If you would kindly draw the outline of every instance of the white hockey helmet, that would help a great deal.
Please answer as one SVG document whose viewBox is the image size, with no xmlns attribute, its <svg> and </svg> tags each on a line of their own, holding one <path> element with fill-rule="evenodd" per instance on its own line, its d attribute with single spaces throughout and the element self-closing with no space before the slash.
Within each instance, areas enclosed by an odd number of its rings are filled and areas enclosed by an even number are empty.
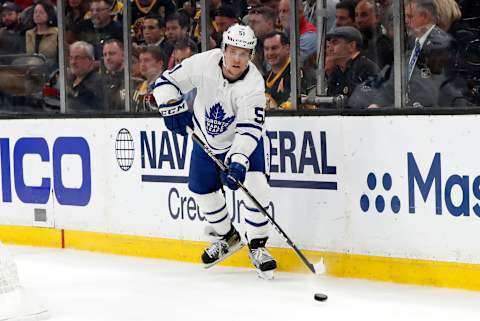
<svg viewBox="0 0 480 321">
<path fill-rule="evenodd" d="M 228 30 L 223 33 L 223 38 L 221 47 L 223 52 L 225 52 L 226 45 L 230 45 L 234 46 L 248 49 L 252 50 L 252 55 L 253 55 L 257 43 L 257 39 L 253 30 L 249 26 L 241 25 L 237 23 L 229 27 Z"/>
</svg>

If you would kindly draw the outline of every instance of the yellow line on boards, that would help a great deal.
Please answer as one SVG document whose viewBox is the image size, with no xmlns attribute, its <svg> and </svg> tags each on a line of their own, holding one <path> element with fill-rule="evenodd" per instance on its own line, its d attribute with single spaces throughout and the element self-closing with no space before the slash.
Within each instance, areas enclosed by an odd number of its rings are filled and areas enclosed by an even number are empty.
<svg viewBox="0 0 480 321">
<path fill-rule="evenodd" d="M 358 278 L 380 281 L 464 289 L 480 291 L 480 265 L 471 264 L 373 256 L 304 250 L 304 254 L 314 264 L 324 258 L 327 274 L 332 276 Z M 105 233 L 64 230 L 64 242 L 65 248 L 117 254 L 200 263 L 200 256 L 207 243 L 194 241 Z M 6 243 L 52 247 L 61 247 L 62 241 L 61 230 L 48 228 L 7 226 L 0 226 L 0 240 Z M 270 248 L 272 255 L 277 259 L 279 271 L 298 272 L 309 273 L 305 266 L 290 248 Z M 252 268 L 246 248 L 226 260 L 220 265 Z"/>
<path fill-rule="evenodd" d="M 0 241 L 7 243 L 22 245 L 32 245 L 46 247 L 55 247 L 53 248 L 61 247 L 61 230 L 57 229 L 49 228 L 32 227 L 22 226 L 8 226 L 0 225 Z"/>
</svg>

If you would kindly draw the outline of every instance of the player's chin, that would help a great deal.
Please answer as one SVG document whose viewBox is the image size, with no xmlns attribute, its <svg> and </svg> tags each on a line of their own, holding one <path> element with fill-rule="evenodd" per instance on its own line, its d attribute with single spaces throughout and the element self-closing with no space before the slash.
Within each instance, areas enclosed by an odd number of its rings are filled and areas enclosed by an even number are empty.
<svg viewBox="0 0 480 321">
<path fill-rule="evenodd" d="M 243 71 L 243 69 L 239 66 L 232 66 L 230 70 L 231 74 L 236 75 L 238 75 L 242 73 Z"/>
</svg>

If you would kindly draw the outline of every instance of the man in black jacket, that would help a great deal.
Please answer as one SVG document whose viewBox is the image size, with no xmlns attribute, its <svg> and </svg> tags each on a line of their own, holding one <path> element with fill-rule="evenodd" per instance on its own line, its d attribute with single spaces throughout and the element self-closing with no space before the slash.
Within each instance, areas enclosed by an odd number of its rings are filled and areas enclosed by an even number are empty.
<svg viewBox="0 0 480 321">
<path fill-rule="evenodd" d="M 327 34 L 327 39 L 331 48 L 335 66 L 331 70 L 327 71 L 328 85 L 327 94 L 331 96 L 343 95 L 349 97 L 357 87 L 362 84 L 370 77 L 374 77 L 378 74 L 379 70 L 378 66 L 368 58 L 360 53 L 360 49 L 362 45 L 362 35 L 356 28 L 348 26 L 337 28 Z"/>
<path fill-rule="evenodd" d="M 103 86 L 101 78 L 95 69 L 94 47 L 89 43 L 83 41 L 79 41 L 70 45 L 69 56 L 70 76 L 67 83 L 67 108 L 68 112 L 79 113 L 84 113 L 99 112 L 105 110 Z"/>
<path fill-rule="evenodd" d="M 20 21 L 19 16 L 20 9 L 15 3 L 11 2 L 4 2 L 0 9 L 0 14 L 2 25 L 0 29 L 0 53 L 1 55 L 25 53 L 25 31 Z"/>
</svg>

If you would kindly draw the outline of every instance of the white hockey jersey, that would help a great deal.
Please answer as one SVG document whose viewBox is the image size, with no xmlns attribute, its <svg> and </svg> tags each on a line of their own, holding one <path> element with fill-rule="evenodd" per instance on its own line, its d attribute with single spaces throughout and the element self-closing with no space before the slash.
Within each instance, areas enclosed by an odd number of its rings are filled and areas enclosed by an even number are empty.
<svg viewBox="0 0 480 321">
<path fill-rule="evenodd" d="M 158 104 L 166 103 L 170 99 L 177 99 L 194 88 L 197 88 L 197 95 L 194 102 L 194 113 L 193 120 L 196 134 L 206 142 L 214 153 L 218 154 L 230 151 L 230 154 L 239 153 L 249 157 L 256 147 L 264 131 L 265 109 L 266 103 L 264 81 L 254 64 L 250 62 L 247 70 L 238 80 L 231 82 L 223 77 L 221 65 L 223 56 L 220 49 L 214 49 L 194 55 L 172 69 L 164 72 L 162 76 L 156 80 L 155 88 L 153 92 Z M 177 89 L 172 91 L 172 86 Z"/>
</svg>

